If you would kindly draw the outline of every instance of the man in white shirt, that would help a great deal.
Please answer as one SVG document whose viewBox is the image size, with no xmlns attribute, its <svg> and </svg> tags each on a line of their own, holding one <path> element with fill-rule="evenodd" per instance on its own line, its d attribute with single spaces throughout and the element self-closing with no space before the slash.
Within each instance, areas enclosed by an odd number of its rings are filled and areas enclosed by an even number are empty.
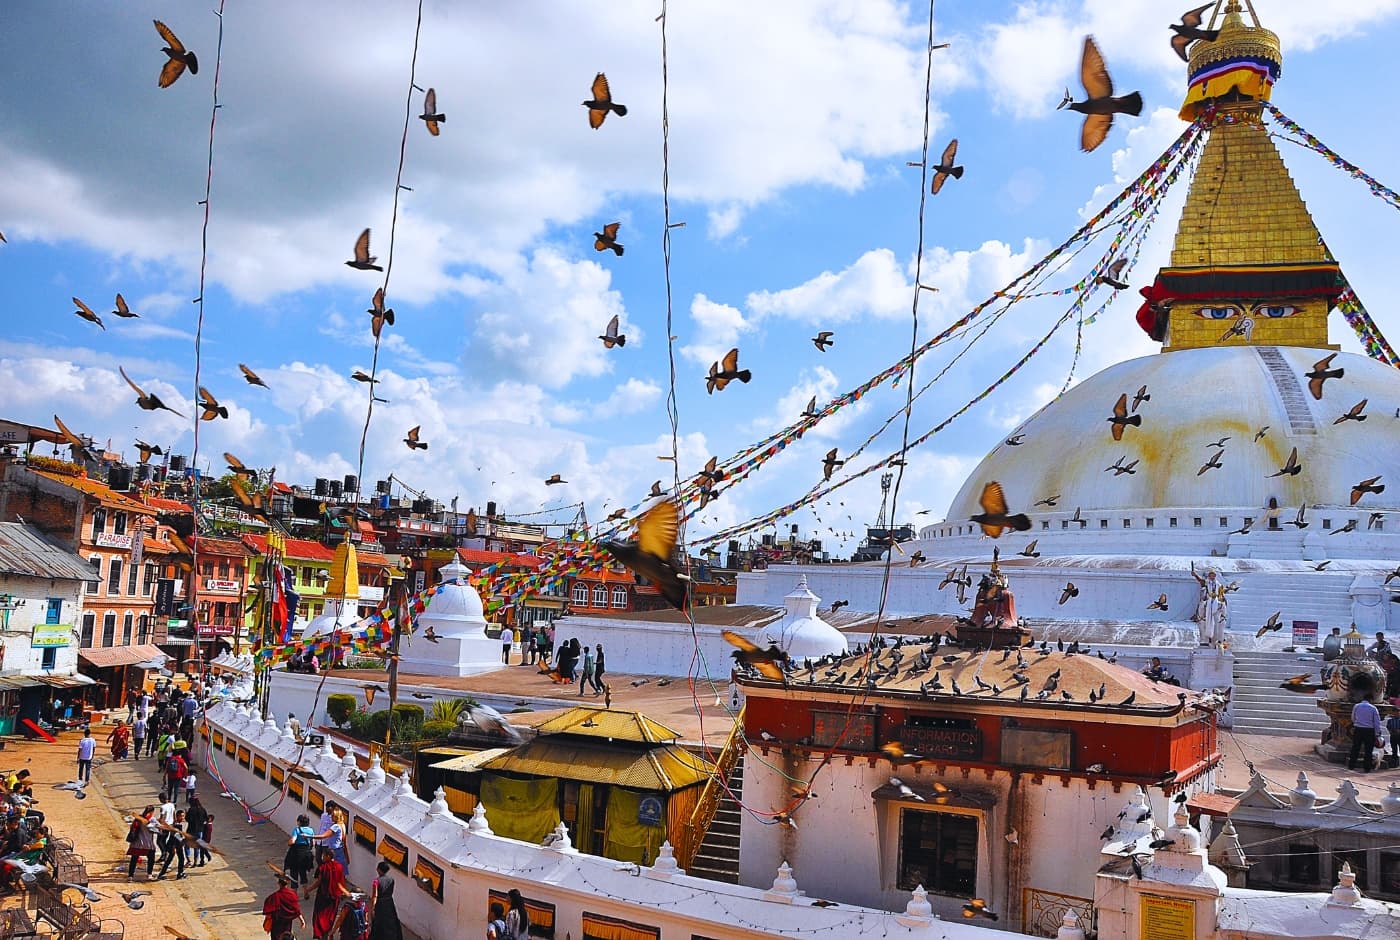
<svg viewBox="0 0 1400 940">
<path fill-rule="evenodd" d="M 502 628 L 501 634 L 501 638 L 503 649 L 503 662 L 508 665 L 510 661 L 510 653 L 515 640 L 514 630 L 507 626 Z"/>
<path fill-rule="evenodd" d="M 1374 769 L 1374 750 L 1381 735 L 1381 721 L 1379 712 L 1375 705 L 1367 699 L 1363 698 L 1354 705 L 1352 713 L 1352 742 L 1347 765 L 1348 770 L 1355 770 L 1358 756 L 1362 758 L 1364 771 L 1368 773 Z"/>
<path fill-rule="evenodd" d="M 92 762 L 95 750 L 96 742 L 91 733 L 90 728 L 85 727 L 83 738 L 79 741 L 77 757 L 78 769 L 77 780 L 85 782 L 90 780 Z"/>
</svg>

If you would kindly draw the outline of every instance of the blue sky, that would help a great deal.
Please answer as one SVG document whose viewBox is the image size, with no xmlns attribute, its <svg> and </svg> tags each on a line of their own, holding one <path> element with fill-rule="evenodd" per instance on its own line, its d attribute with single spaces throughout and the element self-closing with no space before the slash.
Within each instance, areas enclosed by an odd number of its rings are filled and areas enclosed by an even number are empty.
<svg viewBox="0 0 1400 940">
<path fill-rule="evenodd" d="M 584 500 L 591 520 L 639 500 L 656 477 L 669 476 L 668 368 L 661 252 L 660 37 L 656 4 L 426 4 L 417 76 L 449 117 L 438 139 L 410 126 L 389 304 L 399 315 L 380 353 L 381 390 L 363 477 L 396 476 L 438 498 L 525 514 Z M 920 177 L 924 74 L 927 7 L 882 0 L 796 0 L 788 3 L 672 2 L 669 17 L 671 195 L 673 308 L 682 468 L 687 475 L 794 420 L 808 399 L 849 390 L 908 351 Z M 138 2 L 117 7 L 21 0 L 0 12 L 0 127 L 0 310 L 0 367 L 8 376 L 0 417 L 47 424 L 53 415 L 133 456 L 136 437 L 191 452 L 191 423 L 138 410 L 117 366 L 169 401 L 192 400 L 194 309 L 216 22 L 203 6 Z M 343 266 L 365 225 L 385 258 L 413 30 L 414 4 L 231 2 L 226 9 L 202 364 L 204 383 L 231 408 L 231 419 L 201 426 L 201 466 L 226 450 L 295 482 L 355 471 L 366 396 L 348 373 L 371 365 L 367 307 L 381 276 Z M 1167 46 L 1177 7 L 1137 0 L 1048 3 L 938 3 L 934 78 L 932 151 L 957 136 L 968 173 L 929 202 L 925 234 L 923 335 L 947 324 L 1061 240 L 1177 137 L 1185 68 Z M 1387 114 L 1400 1 L 1361 0 L 1326 11 L 1297 0 L 1256 0 L 1263 23 L 1281 34 L 1286 59 L 1274 103 L 1334 148 L 1385 181 L 1398 145 Z M 1074 344 L 1067 330 L 1008 384 L 912 456 L 901 495 L 901 520 L 937 518 L 982 454 L 1063 384 Z M 1316 156 L 1284 142 L 1279 147 L 1322 231 L 1383 329 L 1392 326 L 1391 211 Z M 882 390 L 832 418 L 706 512 L 694 531 L 714 531 L 789 502 L 819 479 L 821 453 L 854 446 L 903 404 L 904 388 Z M 910 433 L 918 435 L 964 403 L 1039 337 L 1064 308 L 1064 299 L 1019 306 L 915 406 Z M 1054 111 L 1087 31 L 1096 35 L 1119 90 L 1140 89 L 1148 106 L 1091 155 L 1077 152 L 1078 116 Z M 1118 360 L 1156 351 L 1132 322 L 1136 293 L 1128 291 L 1086 334 L 1080 378 Z M 831 542 L 875 518 L 878 482 L 872 476 L 848 488 L 818 526 L 806 512 L 790 520 Z M 164 57 L 150 19 L 161 18 L 201 57 L 201 71 L 162 91 L 154 82 Z M 1130 278 L 1135 292 L 1165 261 L 1184 185 L 1179 185 Z M 736 342 L 754 381 L 707 397 L 703 379 L 709 361 Z M 630 113 L 592 131 L 579 104 L 600 69 Z M 71 315 L 74 294 L 105 314 L 118 290 L 142 317 L 96 327 Z M 625 256 L 594 252 L 591 232 L 619 220 Z M 609 352 L 595 338 L 616 312 L 630 342 Z M 416 423 L 431 449 L 411 453 L 398 441 Z M 807 339 L 820 329 L 835 330 L 836 345 L 823 355 Z M 273 391 L 243 384 L 236 363 L 252 365 Z M 1331 338 L 1353 352 L 1357 343 L 1336 318 Z M 952 353 L 927 356 L 919 375 L 930 376 Z M 897 424 L 870 456 L 897 449 Z"/>
</svg>

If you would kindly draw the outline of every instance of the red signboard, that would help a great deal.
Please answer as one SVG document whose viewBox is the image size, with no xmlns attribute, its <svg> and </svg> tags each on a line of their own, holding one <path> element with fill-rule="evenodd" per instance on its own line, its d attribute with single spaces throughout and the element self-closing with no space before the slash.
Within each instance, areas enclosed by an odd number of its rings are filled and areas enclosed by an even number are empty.
<svg viewBox="0 0 1400 940">
<path fill-rule="evenodd" d="M 196 625 L 196 630 L 199 637 L 213 637 L 230 636 L 235 633 L 236 627 L 231 624 L 211 624 L 201 623 Z"/>
</svg>

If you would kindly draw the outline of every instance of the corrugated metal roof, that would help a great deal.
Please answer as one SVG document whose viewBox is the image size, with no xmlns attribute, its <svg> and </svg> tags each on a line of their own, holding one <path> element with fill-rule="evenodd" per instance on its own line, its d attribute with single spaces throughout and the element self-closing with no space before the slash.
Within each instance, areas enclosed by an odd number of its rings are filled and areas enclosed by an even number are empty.
<svg viewBox="0 0 1400 940">
<path fill-rule="evenodd" d="M 0 572 L 36 577 L 66 580 L 93 581 L 99 580 L 91 566 L 80 557 L 52 541 L 38 531 L 20 523 L 0 522 Z"/>
<path fill-rule="evenodd" d="M 576 739 L 540 737 L 480 765 L 482 770 L 582 781 L 654 791 L 675 791 L 709 779 L 712 768 L 708 762 L 678 746 L 668 744 L 643 750 L 628 746 Z"/>
<path fill-rule="evenodd" d="M 679 737 L 679 733 L 637 712 L 582 705 L 570 709 L 538 725 L 536 730 L 542 735 L 565 734 L 649 744 L 658 744 L 675 741 Z"/>
<path fill-rule="evenodd" d="M 99 668 L 105 668 L 132 665 L 158 658 L 165 658 L 165 654 L 156 646 L 151 644 L 140 644 L 127 646 L 80 649 L 79 658 Z"/>
<path fill-rule="evenodd" d="M 460 754 L 430 765 L 432 769 L 438 770 L 464 772 L 473 772 L 481 768 L 483 764 L 512 750 L 511 748 L 490 748 L 467 754 Z"/>
</svg>

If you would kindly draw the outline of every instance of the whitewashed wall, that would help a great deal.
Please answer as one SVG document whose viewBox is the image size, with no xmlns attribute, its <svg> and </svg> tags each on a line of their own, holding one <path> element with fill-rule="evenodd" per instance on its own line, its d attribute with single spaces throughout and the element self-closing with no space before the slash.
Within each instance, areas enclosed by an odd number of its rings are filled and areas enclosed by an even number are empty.
<svg viewBox="0 0 1400 940">
<path fill-rule="evenodd" d="M 0 668 L 7 672 L 39 673 L 42 665 L 42 649 L 30 646 L 34 625 L 45 623 L 48 598 L 61 598 L 63 602 L 59 622 L 76 627 L 81 623 L 83 582 L 0 574 L 0 594 L 9 594 L 23 603 L 10 612 L 8 623 L 11 635 L 4 637 L 4 656 Z M 77 667 L 78 636 L 73 635 L 67 647 L 57 647 L 55 666 L 51 671 L 56 674 L 73 674 Z"/>
<path fill-rule="evenodd" d="M 693 640 L 690 624 L 611 619 L 607 617 L 580 616 L 560 619 L 556 625 L 556 641 L 560 644 L 572 637 L 577 637 L 580 643 L 591 647 L 603 643 L 607 671 L 611 673 L 668 676 L 687 676 L 690 672 L 698 641 L 701 657 L 694 663 L 699 675 L 707 674 L 718 681 L 728 683 L 733 663 L 731 655 L 734 649 L 721 635 L 721 627 L 697 625 Z M 750 636 L 758 626 L 756 622 L 749 626 L 735 626 L 736 631 Z"/>
<path fill-rule="evenodd" d="M 455 818 L 441 800 L 430 805 L 412 795 L 406 781 L 385 780 L 376 766 L 358 791 L 346 781 L 347 766 L 328 750 L 316 752 L 301 748 L 271 721 L 263 725 L 242 708 L 222 704 L 209 711 L 208 726 L 247 745 L 252 753 L 280 766 L 296 763 L 324 777 L 324 782 L 307 782 L 374 826 L 379 837 L 387 834 L 409 846 L 409 867 L 421 855 L 446 871 L 441 903 L 396 872 L 402 884 L 395 896 L 401 919 L 411 930 L 423 937 L 476 936 L 485 926 L 489 890 L 519 888 L 527 897 L 556 905 L 555 937 L 580 936 L 583 911 L 659 927 L 667 940 L 699 934 L 719 940 L 736 940 L 757 936 L 909 937 L 948 940 L 1009 940 L 1020 935 L 936 919 L 917 906 L 892 912 L 848 905 L 817 907 L 801 893 L 754 889 L 693 878 L 658 865 L 645 868 L 554 847 L 546 848 L 499 837 Z M 278 803 L 270 785 L 221 750 L 217 762 L 226 786 L 260 807 L 274 806 L 272 821 L 288 832 L 303 805 L 288 798 Z M 377 856 L 348 838 L 351 881 L 367 886 Z M 803 871 L 793 870 L 800 891 Z"/>
</svg>

